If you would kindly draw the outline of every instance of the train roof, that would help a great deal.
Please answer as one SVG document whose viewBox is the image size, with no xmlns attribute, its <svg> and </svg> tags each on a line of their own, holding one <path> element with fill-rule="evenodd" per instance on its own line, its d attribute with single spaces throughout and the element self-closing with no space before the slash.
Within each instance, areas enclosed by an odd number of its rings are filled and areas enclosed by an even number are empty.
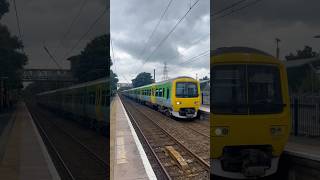
<svg viewBox="0 0 320 180">
<path fill-rule="evenodd" d="M 178 79 L 185 78 L 189 78 L 195 80 L 197 80 L 193 78 L 188 76 L 178 76 L 180 77 L 173 78 L 166 80 L 155 83 L 150 84 L 134 88 L 128 89 L 131 90 L 133 90 L 139 88 L 147 87 L 153 85 L 158 85 L 163 84 L 169 82 L 171 82 Z M 128 90 L 126 90 L 122 92 L 128 91 Z"/>
<path fill-rule="evenodd" d="M 38 95 L 42 95 L 49 94 L 57 92 L 59 92 L 67 90 L 75 89 L 84 87 L 98 84 L 103 83 L 107 83 L 107 78 L 103 78 L 99 79 L 87 82 L 74 85 L 69 87 L 61 88 L 57 89 L 44 92 L 36 94 Z"/>
<path fill-rule="evenodd" d="M 274 57 L 273 56 L 265 52 L 254 48 L 246 47 L 235 46 L 233 47 L 224 47 L 218 48 L 215 50 L 211 51 L 211 55 L 215 56 L 227 53 L 251 53 L 263 55 L 268 56 Z"/>
</svg>

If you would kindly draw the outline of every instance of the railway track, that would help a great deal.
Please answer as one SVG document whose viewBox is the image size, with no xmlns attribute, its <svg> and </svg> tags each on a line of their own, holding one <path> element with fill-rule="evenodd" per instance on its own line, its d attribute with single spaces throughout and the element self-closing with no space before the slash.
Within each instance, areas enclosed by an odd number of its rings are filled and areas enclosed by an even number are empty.
<svg viewBox="0 0 320 180">
<path fill-rule="evenodd" d="M 149 117 L 152 117 L 154 121 L 156 121 L 162 128 L 167 130 L 170 134 L 183 144 L 194 153 L 201 157 L 208 165 L 210 162 L 210 130 L 209 125 L 205 125 L 201 122 L 209 122 L 207 121 L 197 119 L 190 121 L 183 120 L 179 121 L 171 119 L 171 118 L 164 115 L 163 114 L 148 107 L 127 99 L 126 98 L 126 102 L 131 104 L 135 107 L 142 113 Z"/>
<path fill-rule="evenodd" d="M 136 128 L 142 134 L 141 138 L 146 142 L 147 146 L 151 148 L 154 154 L 157 158 L 158 162 L 163 169 L 164 173 L 168 175 L 167 179 L 209 179 L 209 175 L 210 169 L 209 163 L 196 154 L 182 143 L 175 137 L 158 123 L 148 116 L 140 111 L 138 108 L 131 104 L 126 101 L 128 103 L 124 103 L 124 106 L 129 116 L 134 123 Z M 179 168 L 178 164 L 169 156 L 166 150 L 167 146 L 172 146 L 185 160 L 188 164 L 188 169 Z M 125 101 L 122 97 L 121 99 Z"/>
<path fill-rule="evenodd" d="M 69 179 L 73 180 L 82 179 L 99 179 L 103 180 L 109 178 L 109 164 L 100 156 L 77 138 L 65 130 L 57 123 L 51 118 L 47 118 L 48 114 L 44 114 L 39 108 L 35 112 L 34 105 L 30 105 L 31 113 L 35 123 L 39 130 L 51 155 L 61 178 L 62 179 Z"/>
</svg>

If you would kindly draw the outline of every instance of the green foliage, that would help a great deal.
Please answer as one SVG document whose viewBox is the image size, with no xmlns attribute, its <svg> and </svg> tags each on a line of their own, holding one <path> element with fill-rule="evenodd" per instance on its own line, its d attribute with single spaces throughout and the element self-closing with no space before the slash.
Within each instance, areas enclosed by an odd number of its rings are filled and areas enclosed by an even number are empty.
<svg viewBox="0 0 320 180">
<path fill-rule="evenodd" d="M 118 78 L 116 74 L 112 72 L 114 71 L 110 70 L 110 83 L 111 95 L 114 95 L 116 93 L 117 89 Z"/>
<path fill-rule="evenodd" d="M 1 19 L 3 15 L 9 11 L 9 3 L 5 0 L 0 0 L 0 19 Z"/>
<path fill-rule="evenodd" d="M 27 62 L 27 57 L 24 53 L 19 50 L 23 48 L 23 46 L 22 42 L 15 36 L 12 36 L 7 27 L 3 25 L 0 24 L 0 77 L 6 79 L 6 88 L 11 89 L 9 90 L 16 89 L 20 89 L 23 87 L 21 78 L 22 74 L 23 67 Z M 0 19 L 7 11 L 8 13 L 9 4 L 4 0 L 0 0 Z"/>
<path fill-rule="evenodd" d="M 309 46 L 305 46 L 303 50 L 298 50 L 297 49 L 296 54 L 290 53 L 289 55 L 285 56 L 286 60 L 293 60 L 306 58 L 310 58 L 318 56 L 319 54 L 313 51 L 312 49 L 313 48 Z"/>
<path fill-rule="evenodd" d="M 68 58 L 71 62 L 72 70 L 75 77 L 76 78 L 81 82 L 85 82 L 90 81 L 101 78 L 106 77 L 110 74 L 110 65 L 111 60 L 109 54 L 109 36 L 105 35 L 102 35 L 95 38 L 90 42 L 88 43 L 82 52 L 78 55 L 73 56 Z"/>
<path fill-rule="evenodd" d="M 109 78 L 110 82 L 110 87 L 112 95 L 116 92 L 118 79 L 116 74 L 110 70 L 112 63 L 111 58 L 109 54 L 110 50 L 109 46 L 110 36 L 105 34 L 95 38 L 87 44 L 83 51 L 79 54 L 68 58 L 71 62 L 72 72 L 75 78 L 80 82 L 85 82 L 90 81 L 101 78 Z"/>
<path fill-rule="evenodd" d="M 133 87 L 138 87 L 153 83 L 153 80 L 151 74 L 146 72 L 141 72 L 143 73 L 138 74 L 136 78 L 132 80 L 132 83 Z"/>
</svg>

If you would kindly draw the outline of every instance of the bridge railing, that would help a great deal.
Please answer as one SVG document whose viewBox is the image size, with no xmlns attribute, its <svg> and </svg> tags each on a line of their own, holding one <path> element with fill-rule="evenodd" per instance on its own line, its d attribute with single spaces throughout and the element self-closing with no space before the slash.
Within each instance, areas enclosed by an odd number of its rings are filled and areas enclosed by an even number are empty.
<svg viewBox="0 0 320 180">
<path fill-rule="evenodd" d="M 318 96 L 291 96 L 291 110 L 292 128 L 291 132 L 296 136 L 320 136 L 320 97 Z"/>
</svg>

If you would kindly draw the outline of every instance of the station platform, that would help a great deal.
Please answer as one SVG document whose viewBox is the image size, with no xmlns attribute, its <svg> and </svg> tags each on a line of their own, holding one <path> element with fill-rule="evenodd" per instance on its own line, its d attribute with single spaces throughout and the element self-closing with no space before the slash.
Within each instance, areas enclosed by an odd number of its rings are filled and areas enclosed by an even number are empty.
<svg viewBox="0 0 320 180">
<path fill-rule="evenodd" d="M 25 103 L 21 102 L 17 104 L 16 111 L 12 115 L 9 121 L 1 134 L 0 139 L 0 179 L 11 180 L 54 180 L 61 180 L 55 168 L 43 142 L 28 110 Z"/>
<path fill-rule="evenodd" d="M 285 153 L 286 153 L 293 156 L 301 157 L 307 159 L 313 160 L 320 161 L 320 137 L 316 137 L 298 136 L 291 136 L 285 148 Z"/>
<path fill-rule="evenodd" d="M 201 111 L 208 113 L 210 113 L 210 105 L 201 105 L 200 108 Z"/>
<path fill-rule="evenodd" d="M 129 118 L 119 97 L 117 96 L 113 98 L 111 104 L 110 133 L 110 162 L 111 166 L 110 170 L 111 178 L 112 180 L 139 179 L 157 179 L 144 150 L 133 127 Z"/>
</svg>

